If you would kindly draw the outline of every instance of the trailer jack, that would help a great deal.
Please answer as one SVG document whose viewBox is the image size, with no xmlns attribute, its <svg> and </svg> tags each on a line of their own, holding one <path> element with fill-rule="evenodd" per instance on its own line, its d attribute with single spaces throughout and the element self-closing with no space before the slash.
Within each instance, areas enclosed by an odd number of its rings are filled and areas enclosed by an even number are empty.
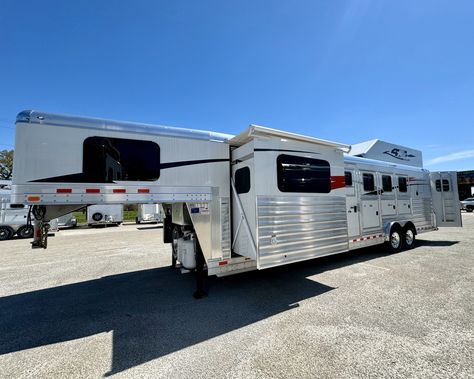
<svg viewBox="0 0 474 379">
<path fill-rule="evenodd" d="M 34 238 L 32 243 L 31 241 L 32 247 L 33 249 L 40 248 L 46 249 L 47 247 L 48 232 L 50 228 L 50 224 L 49 223 L 42 220 L 36 220 L 35 218 L 34 223 Z"/>
</svg>

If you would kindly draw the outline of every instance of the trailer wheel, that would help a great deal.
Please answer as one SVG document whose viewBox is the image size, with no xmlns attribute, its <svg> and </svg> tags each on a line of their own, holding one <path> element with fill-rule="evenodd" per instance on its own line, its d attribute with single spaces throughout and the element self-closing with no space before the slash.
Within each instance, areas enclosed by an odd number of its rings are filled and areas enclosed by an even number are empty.
<svg viewBox="0 0 474 379">
<path fill-rule="evenodd" d="M 391 229 L 390 234 L 390 238 L 388 244 L 389 248 L 392 253 L 396 253 L 401 251 L 403 245 L 402 232 L 399 226 L 393 226 Z"/>
<path fill-rule="evenodd" d="M 473 206 L 466 206 L 466 211 L 469 212 L 473 212 L 474 208 Z"/>
<path fill-rule="evenodd" d="M 403 237 L 403 245 L 405 249 L 411 249 L 415 247 L 416 240 L 415 235 L 416 234 L 414 229 L 413 226 L 408 226 L 404 228 Z"/>
<path fill-rule="evenodd" d="M 182 235 L 181 231 L 179 227 L 180 226 L 175 225 L 172 230 L 172 268 L 176 267 L 177 256 L 178 252 L 178 240 Z"/>
<path fill-rule="evenodd" d="M 33 236 L 34 230 L 32 226 L 24 225 L 18 229 L 17 234 L 20 238 L 32 238 Z"/>
<path fill-rule="evenodd" d="M 97 212 L 96 214 L 95 212 L 92 216 L 92 219 L 97 222 L 101 221 L 103 217 L 103 215 L 101 213 Z"/>
<path fill-rule="evenodd" d="M 2 240 L 6 240 L 10 239 L 13 235 L 12 229 L 6 226 L 0 226 L 0 241 Z"/>
</svg>

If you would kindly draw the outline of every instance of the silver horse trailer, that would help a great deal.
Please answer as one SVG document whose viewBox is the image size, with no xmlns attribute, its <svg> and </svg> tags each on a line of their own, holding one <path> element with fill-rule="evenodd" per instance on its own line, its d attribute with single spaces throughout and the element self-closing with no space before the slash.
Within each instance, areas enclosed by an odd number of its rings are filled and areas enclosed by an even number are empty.
<svg viewBox="0 0 474 379">
<path fill-rule="evenodd" d="M 204 295 L 202 284 L 203 273 L 220 276 L 257 269 L 263 269 L 384 243 L 394 252 L 414 247 L 416 235 L 436 229 L 440 226 L 461 226 L 456 178 L 452 173 L 431 173 L 422 168 L 422 152 L 376 140 L 353 146 L 253 125 L 237 136 L 210 132 L 81 117 L 72 117 L 25 110 L 18 115 L 16 125 L 16 152 L 14 160 L 13 201 L 32 205 L 35 222 L 34 247 L 44 247 L 46 242 L 45 227 L 50 219 L 90 204 L 161 203 L 164 210 L 164 243 L 171 243 L 173 265 L 198 272 L 196 298 Z M 62 156 L 61 161 L 51 160 L 52 156 Z"/>
</svg>

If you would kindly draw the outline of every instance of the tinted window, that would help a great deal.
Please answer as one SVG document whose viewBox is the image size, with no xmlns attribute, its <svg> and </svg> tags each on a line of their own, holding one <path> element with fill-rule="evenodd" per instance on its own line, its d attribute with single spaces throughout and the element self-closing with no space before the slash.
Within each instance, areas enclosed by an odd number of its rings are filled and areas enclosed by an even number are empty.
<svg viewBox="0 0 474 379">
<path fill-rule="evenodd" d="M 283 192 L 327 193 L 329 193 L 331 190 L 330 166 L 327 161 L 302 157 L 286 155 L 279 155 L 277 159 L 277 177 L 279 190 Z"/>
<path fill-rule="evenodd" d="M 244 167 L 237 170 L 236 169 L 235 176 L 235 184 L 236 190 L 238 194 L 248 193 L 250 189 L 251 184 L 250 181 L 250 171 L 249 167 Z"/>
<path fill-rule="evenodd" d="M 364 191 L 374 191 L 375 189 L 375 185 L 374 176 L 373 174 L 363 173 L 363 185 Z"/>
<path fill-rule="evenodd" d="M 98 137 L 89 137 L 84 141 L 83 150 L 83 173 L 86 181 L 90 182 L 105 183 L 110 183 L 117 180 L 130 181 L 153 181 L 159 179 L 160 165 L 160 150 L 158 145 L 154 142 L 148 141 L 114 138 Z"/>
<path fill-rule="evenodd" d="M 447 192 L 450 191 L 450 187 L 449 182 L 447 179 L 443 179 L 443 192 Z M 439 192 L 441 192 L 441 182 L 439 179 L 435 181 L 436 189 Z"/>
<path fill-rule="evenodd" d="M 382 175 L 382 188 L 384 192 L 391 192 L 392 190 L 392 180 L 391 176 L 387 175 Z"/>
<path fill-rule="evenodd" d="M 407 192 L 407 178 L 405 177 L 398 177 L 398 184 L 399 192 Z"/>
<path fill-rule="evenodd" d="M 352 186 L 352 173 L 347 171 L 345 173 L 345 186 Z"/>
</svg>

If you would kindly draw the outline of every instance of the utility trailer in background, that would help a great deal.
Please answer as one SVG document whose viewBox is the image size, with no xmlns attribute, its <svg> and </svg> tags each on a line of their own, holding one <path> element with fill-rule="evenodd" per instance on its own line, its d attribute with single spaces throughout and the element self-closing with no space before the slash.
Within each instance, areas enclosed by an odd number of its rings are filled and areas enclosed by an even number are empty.
<svg viewBox="0 0 474 379">
<path fill-rule="evenodd" d="M 118 225 L 122 224 L 123 220 L 123 205 L 119 204 L 101 204 L 99 205 L 91 205 L 87 207 L 87 222 L 88 226 L 97 226 Z"/>
<path fill-rule="evenodd" d="M 257 269 L 264 269 L 386 242 L 392 251 L 413 248 L 416 234 L 434 230 L 439 226 L 461 226 L 457 184 L 453 173 L 430 173 L 421 167 L 421 152 L 376 140 L 352 146 L 253 125 L 237 136 L 201 131 L 81 117 L 73 117 L 26 110 L 17 116 L 12 202 L 32 205 L 35 222 L 35 247 L 45 247 L 45 225 L 53 218 L 91 204 L 160 203 L 164 210 L 164 242 L 172 244 L 173 265 L 180 263 L 183 268 L 197 271 L 198 285 L 195 297 L 204 296 L 202 284 L 203 274 L 222 276 Z M 62 156 L 61 161 L 51 160 L 52 156 Z"/>
<path fill-rule="evenodd" d="M 145 222 L 156 223 L 163 222 L 163 212 L 162 208 L 160 204 L 138 204 L 138 207 L 136 219 L 136 223 L 139 224 Z"/>
</svg>

